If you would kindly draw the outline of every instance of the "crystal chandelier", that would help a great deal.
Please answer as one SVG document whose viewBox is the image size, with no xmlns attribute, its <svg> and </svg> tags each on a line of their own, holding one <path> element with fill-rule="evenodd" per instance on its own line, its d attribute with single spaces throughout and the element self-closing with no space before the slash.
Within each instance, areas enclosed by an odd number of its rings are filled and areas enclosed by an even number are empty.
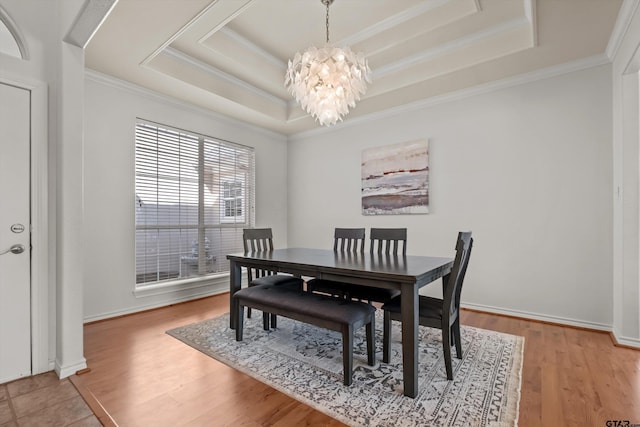
<svg viewBox="0 0 640 427">
<path fill-rule="evenodd" d="M 335 0 L 320 0 L 326 7 L 326 46 L 320 49 L 312 46 L 302 53 L 296 53 L 293 60 L 289 60 L 285 80 L 285 85 L 290 94 L 294 96 L 297 102 L 322 125 L 332 125 L 343 118 L 366 91 L 366 82 L 371 83 L 371 71 L 362 52 L 356 54 L 348 47 L 336 47 L 329 44 L 329 7 Z"/>
</svg>

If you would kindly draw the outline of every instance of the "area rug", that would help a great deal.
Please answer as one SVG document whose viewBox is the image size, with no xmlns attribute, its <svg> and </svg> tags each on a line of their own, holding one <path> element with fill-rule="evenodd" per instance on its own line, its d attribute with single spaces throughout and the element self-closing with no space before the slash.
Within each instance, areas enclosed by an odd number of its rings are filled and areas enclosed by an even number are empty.
<svg viewBox="0 0 640 427">
<path fill-rule="evenodd" d="M 194 348 L 346 424 L 353 426 L 469 426 L 504 427 L 517 425 L 524 341 L 522 337 L 465 326 L 461 330 L 464 354 L 462 360 L 453 358 L 454 380 L 448 381 L 446 377 L 440 330 L 424 327 L 419 327 L 419 395 L 414 399 L 403 396 L 401 334 L 401 322 L 393 322 L 391 364 L 382 363 L 382 314 L 378 309 L 376 330 L 377 362 L 375 366 L 367 366 L 364 327 L 355 335 L 353 385 L 343 386 L 341 334 L 281 317 L 278 318 L 278 328 L 267 332 L 262 329 L 262 315 L 255 309 L 252 318 L 246 320 L 243 341 L 235 342 L 235 332 L 229 328 L 229 314 L 201 322 L 167 331 L 167 333 Z"/>
</svg>

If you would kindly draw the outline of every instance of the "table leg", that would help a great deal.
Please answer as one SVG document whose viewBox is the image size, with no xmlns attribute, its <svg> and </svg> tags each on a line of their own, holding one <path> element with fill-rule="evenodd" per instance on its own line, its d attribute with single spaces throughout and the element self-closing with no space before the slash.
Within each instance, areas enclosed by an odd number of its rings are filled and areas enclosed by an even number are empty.
<svg viewBox="0 0 640 427">
<path fill-rule="evenodd" d="M 413 284 L 403 284 L 401 290 L 402 339 L 403 355 L 403 367 L 404 395 L 414 398 L 418 395 L 418 339 L 419 317 L 418 302 L 419 302 L 418 287 Z"/>
<path fill-rule="evenodd" d="M 241 288 L 241 266 L 236 262 L 230 259 L 230 296 L 229 300 L 230 304 L 230 328 L 234 330 L 236 326 L 234 320 L 236 319 L 236 315 L 232 297 L 235 292 Z"/>
</svg>

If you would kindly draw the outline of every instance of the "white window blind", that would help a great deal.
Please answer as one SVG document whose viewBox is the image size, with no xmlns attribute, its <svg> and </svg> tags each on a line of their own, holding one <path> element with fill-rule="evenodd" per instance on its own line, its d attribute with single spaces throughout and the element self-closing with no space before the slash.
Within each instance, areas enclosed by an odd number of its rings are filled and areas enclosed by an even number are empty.
<svg viewBox="0 0 640 427">
<path fill-rule="evenodd" d="M 242 229 L 254 226 L 255 176 L 255 161 L 253 148 L 146 121 L 139 120 L 136 125 L 135 137 L 136 245 L 136 283 L 138 287 L 158 282 L 230 271 L 226 253 L 243 252 Z"/>
</svg>

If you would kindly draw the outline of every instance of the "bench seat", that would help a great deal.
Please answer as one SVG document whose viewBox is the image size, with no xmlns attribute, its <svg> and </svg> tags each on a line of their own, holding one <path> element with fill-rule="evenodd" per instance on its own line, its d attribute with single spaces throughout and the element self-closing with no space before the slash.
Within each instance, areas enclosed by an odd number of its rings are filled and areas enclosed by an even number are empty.
<svg viewBox="0 0 640 427">
<path fill-rule="evenodd" d="M 299 321 L 342 333 L 343 355 L 343 368 L 344 384 L 349 386 L 352 382 L 353 356 L 353 332 L 364 325 L 366 330 L 368 365 L 375 365 L 375 309 L 372 305 L 356 301 L 351 301 L 340 298 L 299 291 L 287 287 L 268 285 L 260 285 L 241 289 L 234 293 L 233 299 L 236 309 L 236 318 L 234 322 L 236 326 L 236 341 L 242 341 L 243 335 L 243 329 L 244 307 L 257 309 L 265 312 Z M 268 329 L 268 325 L 265 321 L 265 328 Z"/>
</svg>

